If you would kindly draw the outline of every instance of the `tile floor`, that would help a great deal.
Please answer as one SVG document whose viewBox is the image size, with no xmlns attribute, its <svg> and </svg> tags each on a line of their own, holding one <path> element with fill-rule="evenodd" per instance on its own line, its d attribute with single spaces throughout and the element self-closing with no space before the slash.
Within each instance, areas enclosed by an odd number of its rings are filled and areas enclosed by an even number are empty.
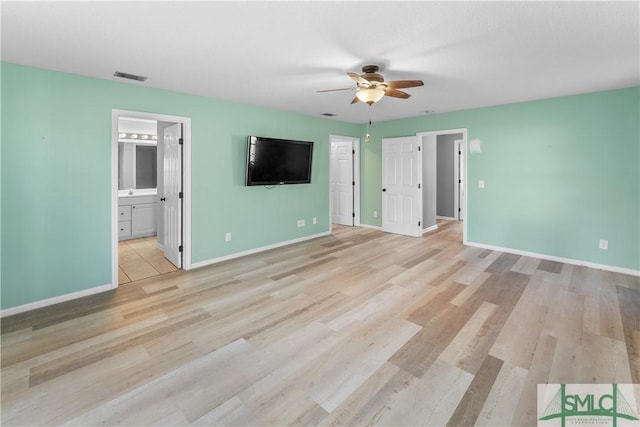
<svg viewBox="0 0 640 427">
<path fill-rule="evenodd" d="M 157 247 L 157 238 L 154 236 L 150 237 L 121 241 L 119 243 L 119 285 L 178 270 L 175 266 L 165 258 L 161 249 Z"/>
</svg>

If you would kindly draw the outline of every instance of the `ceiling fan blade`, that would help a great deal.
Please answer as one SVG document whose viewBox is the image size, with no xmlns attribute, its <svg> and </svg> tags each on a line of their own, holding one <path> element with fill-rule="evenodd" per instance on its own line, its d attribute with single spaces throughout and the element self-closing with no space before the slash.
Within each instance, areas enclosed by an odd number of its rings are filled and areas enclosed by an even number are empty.
<svg viewBox="0 0 640 427">
<path fill-rule="evenodd" d="M 423 86 L 424 84 L 422 80 L 400 80 L 398 81 L 394 81 L 386 82 L 387 87 L 390 89 L 396 89 L 409 88 L 414 87 Z"/>
<path fill-rule="evenodd" d="M 355 103 L 359 102 L 359 100 L 357 96 L 355 96 L 351 102 L 351 104 L 355 104 Z"/>
<path fill-rule="evenodd" d="M 366 85 L 366 87 L 370 86 L 370 82 L 359 75 L 355 73 L 349 72 L 346 74 L 350 77 L 360 85 Z"/>
<path fill-rule="evenodd" d="M 409 98 L 411 95 L 405 92 L 399 90 L 386 88 L 385 95 L 387 96 L 405 99 Z"/>
<path fill-rule="evenodd" d="M 354 90 L 354 88 L 342 88 L 338 89 L 322 90 L 317 91 L 317 93 L 332 92 L 337 91 Z"/>
</svg>

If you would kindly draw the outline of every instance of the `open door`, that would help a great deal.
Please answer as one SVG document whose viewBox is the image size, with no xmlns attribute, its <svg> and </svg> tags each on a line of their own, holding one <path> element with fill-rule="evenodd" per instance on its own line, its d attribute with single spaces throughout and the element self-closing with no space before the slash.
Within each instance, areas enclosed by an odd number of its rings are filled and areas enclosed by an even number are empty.
<svg viewBox="0 0 640 427">
<path fill-rule="evenodd" d="M 355 218 L 354 188 L 355 184 L 354 171 L 354 145 L 353 141 L 332 141 L 331 142 L 330 162 L 331 202 L 331 223 L 352 226 L 353 226 Z"/>
<path fill-rule="evenodd" d="M 420 178 L 421 174 L 421 145 L 417 136 L 389 138 L 382 139 L 382 230 L 387 232 L 417 237 L 422 236 L 422 194 Z"/>
<path fill-rule="evenodd" d="M 183 193 L 182 170 L 183 160 L 182 145 L 182 124 L 178 123 L 165 129 L 163 142 L 164 150 L 164 177 L 163 181 L 164 187 L 164 193 L 160 200 L 164 208 L 164 254 L 166 258 L 178 268 L 182 268 L 182 201 Z"/>
</svg>

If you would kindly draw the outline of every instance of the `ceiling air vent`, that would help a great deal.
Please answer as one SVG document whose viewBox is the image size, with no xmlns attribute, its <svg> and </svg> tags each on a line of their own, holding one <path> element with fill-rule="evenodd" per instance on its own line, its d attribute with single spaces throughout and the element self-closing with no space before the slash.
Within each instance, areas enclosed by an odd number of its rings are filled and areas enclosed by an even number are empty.
<svg viewBox="0 0 640 427">
<path fill-rule="evenodd" d="M 148 78 L 147 77 L 130 74 L 117 71 L 114 74 L 114 76 L 127 79 L 139 81 L 144 81 Z"/>
</svg>

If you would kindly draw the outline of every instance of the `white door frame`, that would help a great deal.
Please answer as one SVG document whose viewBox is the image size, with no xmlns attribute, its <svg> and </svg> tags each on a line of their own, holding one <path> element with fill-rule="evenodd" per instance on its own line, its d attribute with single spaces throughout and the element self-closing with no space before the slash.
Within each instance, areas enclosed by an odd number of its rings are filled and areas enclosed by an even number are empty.
<svg viewBox="0 0 640 427">
<path fill-rule="evenodd" d="M 463 243 L 466 244 L 467 226 L 468 221 L 466 221 L 467 216 L 468 202 L 467 204 L 468 196 L 467 172 L 468 166 L 466 151 L 464 155 L 465 162 L 462 173 L 464 198 L 463 205 L 464 203 L 463 218 Z M 437 136 L 442 135 L 462 133 L 462 139 L 455 142 L 461 141 L 466 150 L 467 144 L 467 128 L 459 128 L 457 129 L 448 129 L 435 131 L 421 132 L 417 133 L 418 138 L 422 138 L 422 136 L 436 136 L 435 140 L 437 141 Z M 454 198 L 457 205 L 459 198 L 459 188 L 457 184 L 456 186 Z M 455 160 L 457 165 L 458 160 L 456 155 Z"/>
<path fill-rule="evenodd" d="M 355 215 L 353 224 L 356 226 L 361 226 L 360 215 L 360 139 L 361 138 L 337 135 L 330 135 L 329 148 L 329 166 L 331 163 L 331 142 L 351 142 L 353 149 L 353 177 L 355 184 L 353 187 L 353 201 L 354 199 L 353 207 Z M 332 227 L 331 212 L 332 214 L 331 197 L 331 177 L 329 177 L 329 232 L 331 232 Z"/>
<path fill-rule="evenodd" d="M 112 118 L 111 159 L 111 235 L 112 257 L 112 278 L 111 289 L 117 289 L 119 280 L 118 249 L 118 130 L 118 117 L 126 117 L 179 123 L 183 124 L 183 166 L 182 170 L 183 180 L 183 209 L 182 232 L 183 258 L 183 269 L 188 271 L 191 267 L 191 118 L 146 112 L 112 109 Z"/>
<path fill-rule="evenodd" d="M 456 178 L 454 193 L 454 219 L 459 220 L 458 212 L 459 188 L 457 180 L 460 176 L 458 168 L 458 156 L 457 152 L 458 148 L 458 143 L 461 142 L 466 149 L 467 135 L 467 128 L 460 128 L 458 129 L 452 129 L 424 132 L 420 132 L 416 134 L 420 139 L 423 136 L 435 136 L 437 142 L 437 136 L 462 133 L 462 139 L 454 141 L 455 156 L 454 157 L 454 167 Z M 465 161 L 462 177 L 466 178 L 466 163 Z M 465 179 L 463 179 L 465 198 L 466 199 L 466 179 Z M 466 208 L 466 200 L 465 201 L 464 205 Z M 462 215 L 465 215 L 464 210 Z"/>
</svg>

